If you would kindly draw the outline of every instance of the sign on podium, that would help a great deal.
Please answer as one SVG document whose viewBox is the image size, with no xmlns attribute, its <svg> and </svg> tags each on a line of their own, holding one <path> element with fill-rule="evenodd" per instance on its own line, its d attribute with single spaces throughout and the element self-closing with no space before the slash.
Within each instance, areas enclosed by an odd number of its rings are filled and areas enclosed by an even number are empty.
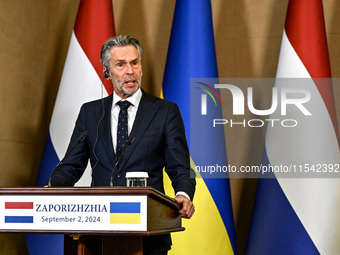
<svg viewBox="0 0 340 255">
<path fill-rule="evenodd" d="M 107 187 L 73 188 L 0 188 L 0 233 L 18 232 L 33 233 L 47 233 L 71 235 L 77 240 L 77 246 L 78 254 L 96 254 L 100 248 L 103 254 L 116 254 L 110 249 L 114 246 L 117 251 L 117 245 L 124 248 L 124 254 L 142 254 L 142 236 L 161 234 L 185 230 L 181 225 L 181 218 L 178 212 L 180 207 L 175 200 L 161 193 L 150 187 Z M 131 252 L 128 243 L 132 240 L 138 245 Z M 97 248 L 90 236 L 101 239 Z M 65 247 L 66 255 L 68 247 Z M 103 246 L 102 241 L 106 240 Z"/>
</svg>

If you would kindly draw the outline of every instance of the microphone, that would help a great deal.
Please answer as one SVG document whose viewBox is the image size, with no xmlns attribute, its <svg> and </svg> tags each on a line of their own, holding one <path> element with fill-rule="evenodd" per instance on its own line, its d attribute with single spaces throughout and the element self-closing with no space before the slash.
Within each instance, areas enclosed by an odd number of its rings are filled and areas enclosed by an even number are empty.
<svg viewBox="0 0 340 255">
<path fill-rule="evenodd" d="M 113 187 L 113 177 L 114 173 L 118 166 L 118 165 L 120 162 L 128 146 L 131 145 L 135 138 L 135 135 L 131 135 L 127 141 L 124 147 L 124 148 L 121 153 L 115 164 L 111 174 L 110 182 L 110 186 Z"/>
<path fill-rule="evenodd" d="M 51 179 L 52 175 L 55 170 L 65 159 L 73 150 L 75 147 L 85 139 L 88 133 L 88 131 L 84 131 L 77 139 L 75 144 L 67 151 L 65 155 L 54 168 L 51 173 L 48 181 L 48 187 L 51 187 Z"/>
</svg>

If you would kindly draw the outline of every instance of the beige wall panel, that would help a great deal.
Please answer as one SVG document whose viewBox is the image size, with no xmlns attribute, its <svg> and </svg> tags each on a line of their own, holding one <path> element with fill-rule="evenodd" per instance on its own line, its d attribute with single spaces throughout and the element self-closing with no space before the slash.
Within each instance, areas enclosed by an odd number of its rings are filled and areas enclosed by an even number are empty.
<svg viewBox="0 0 340 255">
<path fill-rule="evenodd" d="M 35 1 L 2 1 L 0 4 L 0 52 L 1 56 L 0 61 L 0 74 L 2 78 L 0 82 L 1 89 L 0 100 L 1 117 L 0 122 L 1 127 L 0 132 L 0 142 L 1 158 L 4 163 L 0 168 L 2 174 L 1 183 L 2 186 L 28 185 L 32 183 L 32 175 L 35 175 L 37 166 L 33 161 L 38 159 L 36 155 L 40 156 L 41 138 L 41 124 L 45 98 L 44 94 L 45 90 L 44 86 L 47 60 L 46 58 L 47 44 L 47 5 L 39 3 Z"/>
<path fill-rule="evenodd" d="M 231 0 L 226 0 L 222 1 L 218 0 L 211 0 L 212 4 L 213 22 L 215 34 L 215 43 L 219 42 L 223 43 L 225 40 L 229 39 L 233 39 L 235 38 L 236 30 L 235 21 L 236 23 L 235 8 L 236 4 L 237 6 L 237 1 Z"/>
<path fill-rule="evenodd" d="M 339 135 L 340 133 L 340 33 L 336 33 L 338 34 L 334 34 L 328 35 L 328 46 L 330 58 L 332 75 L 334 79 L 333 87 L 335 100 L 336 104 L 336 111 L 337 115 L 338 127 Z M 340 25 L 340 20 L 339 23 Z"/>
<path fill-rule="evenodd" d="M 235 62 L 237 62 L 236 57 L 235 51 L 236 45 L 236 40 L 227 38 L 219 38 L 214 41 L 218 41 L 219 43 L 215 45 L 216 51 L 216 56 L 217 60 L 218 70 L 219 77 L 223 78 L 228 77 L 234 77 L 235 73 L 236 73 L 235 66 Z M 220 33 L 218 37 L 222 37 Z"/>
<path fill-rule="evenodd" d="M 45 85 L 47 61 L 48 36 L 47 29 L 48 17 L 46 1 L 28 1 L 13 0 L 0 2 L 0 86 L 1 90 L 0 97 L 0 159 L 2 163 L 0 169 L 1 179 L 0 186 L 28 186 L 34 183 L 36 174 L 40 159 L 42 144 L 42 126 L 42 120 L 45 102 Z M 0 255 L 28 254 L 23 234 L 0 234 Z"/>
<path fill-rule="evenodd" d="M 41 85 L 45 82 L 47 39 L 47 22 L 46 5 L 33 4 L 29 0 L 22 5 L 22 1 L 2 1 L 0 4 L 0 52 L 1 56 L 0 61 L 0 76 L 3 78 L 0 80 L 1 92 L 0 100 L 1 118 L 0 122 L 1 124 L 0 138 L 9 141 L 17 142 L 21 141 L 34 143 L 39 136 L 41 119 L 42 103 L 44 100 L 44 89 Z M 40 9 L 41 14 L 34 14 L 36 7 Z"/>
<path fill-rule="evenodd" d="M 260 38 L 277 37 L 281 37 L 285 19 L 288 0 L 281 1 L 265 0 L 242 0 L 240 1 L 235 1 L 235 24 L 236 38 Z"/>
<path fill-rule="evenodd" d="M 279 52 L 280 52 L 281 38 L 254 38 L 249 39 L 236 39 L 235 46 L 235 70 L 234 77 L 252 78 L 269 77 L 275 77 L 278 60 Z"/>
<path fill-rule="evenodd" d="M 331 69 L 333 78 L 340 78 L 340 55 L 339 51 L 340 45 L 340 33 L 338 34 L 334 34 L 328 35 L 328 48 L 330 57 Z M 340 20 L 339 23 L 340 25 Z"/>
<path fill-rule="evenodd" d="M 39 167 L 40 159 L 40 155 L 43 149 L 43 145 L 32 143 L 27 143 L 21 140 L 17 141 L 8 141 L 0 140 L 0 162 L 4 162 L 0 169 L 0 187 L 12 186 L 33 186 L 35 182 L 36 178 L 36 171 Z M 30 135 L 28 131 L 22 131 L 28 136 Z"/>
<path fill-rule="evenodd" d="M 325 22 L 326 30 L 327 34 L 340 34 L 340 25 L 339 27 L 340 21 L 340 14 L 339 16 L 340 10 L 340 1 L 336 0 L 323 0 L 323 6 L 324 10 Z"/>
</svg>

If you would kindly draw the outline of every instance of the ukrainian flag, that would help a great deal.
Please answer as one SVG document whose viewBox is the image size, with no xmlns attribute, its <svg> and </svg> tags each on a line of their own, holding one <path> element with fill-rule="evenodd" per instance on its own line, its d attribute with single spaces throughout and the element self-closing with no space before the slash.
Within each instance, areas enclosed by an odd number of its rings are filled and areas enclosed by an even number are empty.
<svg viewBox="0 0 340 255">
<path fill-rule="evenodd" d="M 141 222 L 141 206 L 140 202 L 111 202 L 110 205 L 110 224 L 140 224 Z"/>
<path fill-rule="evenodd" d="M 223 127 L 214 127 L 207 121 L 202 121 L 197 125 L 190 124 L 190 107 L 200 109 L 200 105 L 191 105 L 190 83 L 192 78 L 218 78 L 213 29 L 211 4 L 210 0 L 203 0 L 189 1 L 177 0 L 175 9 L 163 84 L 163 94 L 165 99 L 175 102 L 179 106 L 183 119 L 186 131 L 186 137 L 189 143 L 193 170 L 196 166 L 218 164 L 228 166 L 227 161 Z M 217 254 L 233 254 L 236 249 L 229 179 L 225 178 L 202 178 L 198 176 L 196 180 L 196 190 L 194 202 L 196 211 L 191 220 L 182 220 L 186 231 L 172 234 L 173 246 L 168 254 Z M 216 107 L 214 102 L 208 102 L 208 109 L 213 109 L 216 115 L 222 116 L 220 103 Z M 170 182 L 165 179 L 166 191 L 169 195 L 172 191 Z M 202 93 L 201 89 L 195 89 L 195 91 Z M 197 83 L 193 86 L 204 87 Z"/>
</svg>

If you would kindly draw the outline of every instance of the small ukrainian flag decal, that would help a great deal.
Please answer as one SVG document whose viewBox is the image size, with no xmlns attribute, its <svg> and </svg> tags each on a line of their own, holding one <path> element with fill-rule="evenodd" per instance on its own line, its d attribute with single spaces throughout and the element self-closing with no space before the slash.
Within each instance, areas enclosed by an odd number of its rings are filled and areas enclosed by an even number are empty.
<svg viewBox="0 0 340 255">
<path fill-rule="evenodd" d="M 141 222 L 140 211 L 141 203 L 139 202 L 111 202 L 110 205 L 110 224 L 140 224 Z"/>
</svg>

